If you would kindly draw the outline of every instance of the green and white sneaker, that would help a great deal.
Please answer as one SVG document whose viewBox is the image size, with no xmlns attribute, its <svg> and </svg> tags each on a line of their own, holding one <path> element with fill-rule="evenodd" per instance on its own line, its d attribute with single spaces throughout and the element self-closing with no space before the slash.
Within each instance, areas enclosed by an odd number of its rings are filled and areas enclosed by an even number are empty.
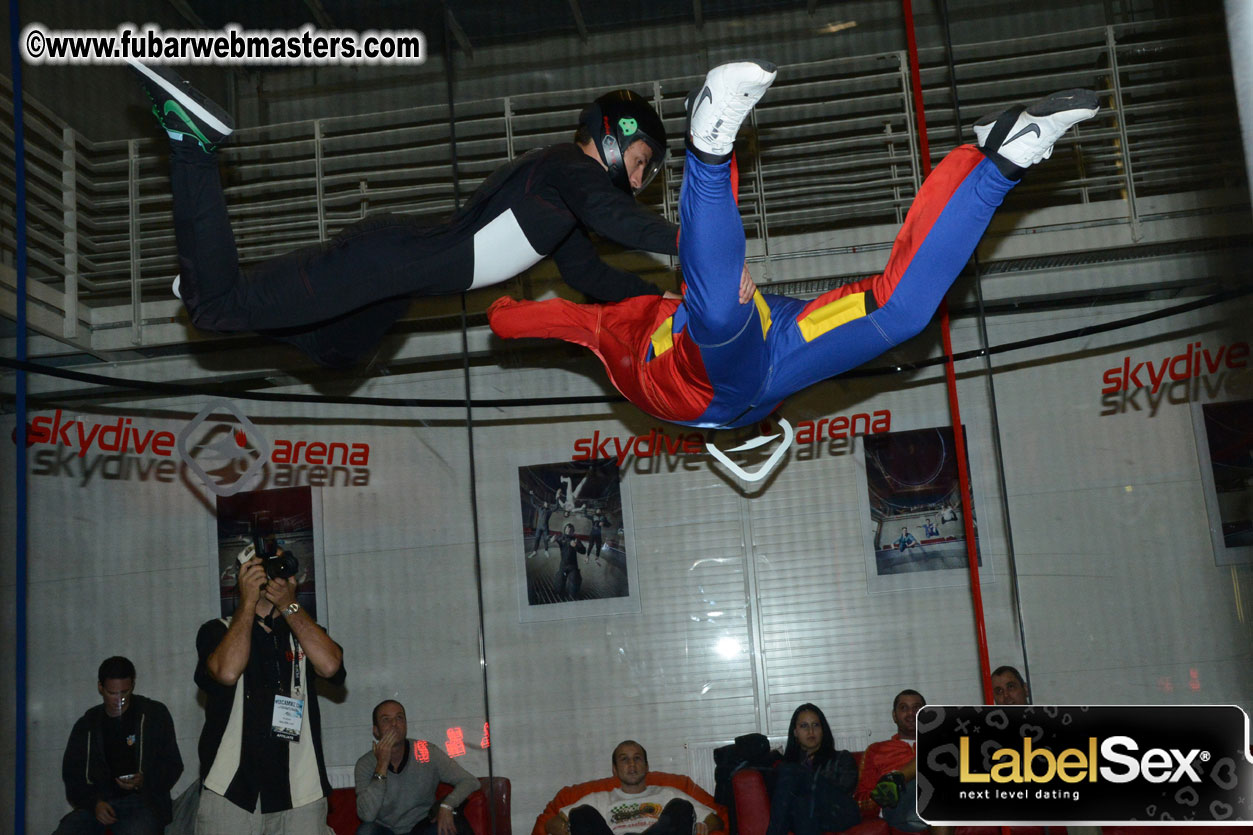
<svg viewBox="0 0 1253 835">
<path fill-rule="evenodd" d="M 133 59 L 127 60 L 139 76 L 144 91 L 153 103 L 153 113 L 173 141 L 195 140 L 207 154 L 213 151 L 235 130 L 233 121 L 223 108 L 201 93 L 170 67 L 146 65 Z"/>
</svg>

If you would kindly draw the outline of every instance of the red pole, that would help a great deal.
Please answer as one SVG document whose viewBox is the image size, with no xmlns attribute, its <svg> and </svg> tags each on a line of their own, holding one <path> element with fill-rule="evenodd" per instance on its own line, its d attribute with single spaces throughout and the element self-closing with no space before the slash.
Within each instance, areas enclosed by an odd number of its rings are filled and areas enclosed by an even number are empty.
<svg viewBox="0 0 1253 835">
<path fill-rule="evenodd" d="M 907 46 L 909 57 L 911 85 L 913 93 L 922 174 L 924 179 L 931 173 L 931 167 L 928 137 L 926 127 L 925 106 L 923 98 L 912 4 L 912 0 L 902 0 L 903 14 L 906 28 Z"/>
<path fill-rule="evenodd" d="M 985 704 L 992 704 L 989 657 L 972 510 L 972 497 L 966 447 L 957 391 L 947 302 L 943 301 L 939 309 L 943 348 L 946 357 L 945 370 L 947 393 L 954 435 L 962 509 L 978 650 Z M 922 170 L 924 178 L 931 173 L 930 158 L 913 13 L 911 0 L 902 0 L 915 108 Z"/>
</svg>

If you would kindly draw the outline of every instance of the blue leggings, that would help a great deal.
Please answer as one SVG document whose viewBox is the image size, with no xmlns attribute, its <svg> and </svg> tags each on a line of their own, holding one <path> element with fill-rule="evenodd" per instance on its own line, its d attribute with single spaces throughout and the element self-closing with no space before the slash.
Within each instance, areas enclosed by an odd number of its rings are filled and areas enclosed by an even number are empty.
<svg viewBox="0 0 1253 835">
<path fill-rule="evenodd" d="M 977 246 L 993 214 L 1015 182 L 1006 178 L 973 146 L 963 146 L 950 153 L 924 183 L 895 242 L 885 272 L 832 291 L 812 301 L 761 293 L 749 304 L 739 304 L 738 291 L 745 250 L 743 227 L 733 196 L 728 164 L 713 166 L 687 155 L 680 204 L 680 255 L 686 283 L 685 300 L 674 316 L 673 333 L 685 329 L 697 346 L 715 396 L 695 426 L 743 426 L 765 418 L 786 397 L 817 382 L 856 367 L 921 332 Z"/>
</svg>

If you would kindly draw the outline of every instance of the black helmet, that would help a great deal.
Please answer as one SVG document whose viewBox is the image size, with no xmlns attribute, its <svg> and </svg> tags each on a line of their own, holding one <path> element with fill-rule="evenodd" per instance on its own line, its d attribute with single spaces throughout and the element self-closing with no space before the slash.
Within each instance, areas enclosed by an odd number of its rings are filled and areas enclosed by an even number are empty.
<svg viewBox="0 0 1253 835">
<path fill-rule="evenodd" d="M 629 90 L 622 89 L 610 92 L 598 98 L 583 111 L 580 117 L 580 124 L 587 132 L 595 145 L 614 185 L 627 193 L 633 192 L 622 156 L 628 146 L 637 140 L 644 140 L 652 150 L 652 157 L 645 171 L 641 190 L 646 187 L 660 169 L 666 153 L 667 135 L 663 124 L 657 113 L 643 97 Z"/>
</svg>

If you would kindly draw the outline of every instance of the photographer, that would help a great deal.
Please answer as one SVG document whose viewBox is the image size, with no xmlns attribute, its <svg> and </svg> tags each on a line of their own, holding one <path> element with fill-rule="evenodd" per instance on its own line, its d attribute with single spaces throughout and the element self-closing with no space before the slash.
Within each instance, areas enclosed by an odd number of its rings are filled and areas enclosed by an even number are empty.
<svg viewBox="0 0 1253 835">
<path fill-rule="evenodd" d="M 236 590 L 240 600 L 232 618 L 208 620 L 198 631 L 195 681 L 206 694 L 206 719 L 199 743 L 203 790 L 196 823 L 196 835 L 231 835 L 251 831 L 322 834 L 325 830 L 329 789 L 323 758 L 315 678 L 324 678 L 338 684 L 345 679 L 341 649 L 295 600 L 297 581 L 293 557 L 280 548 L 263 560 L 253 546 L 243 552 Z"/>
</svg>

